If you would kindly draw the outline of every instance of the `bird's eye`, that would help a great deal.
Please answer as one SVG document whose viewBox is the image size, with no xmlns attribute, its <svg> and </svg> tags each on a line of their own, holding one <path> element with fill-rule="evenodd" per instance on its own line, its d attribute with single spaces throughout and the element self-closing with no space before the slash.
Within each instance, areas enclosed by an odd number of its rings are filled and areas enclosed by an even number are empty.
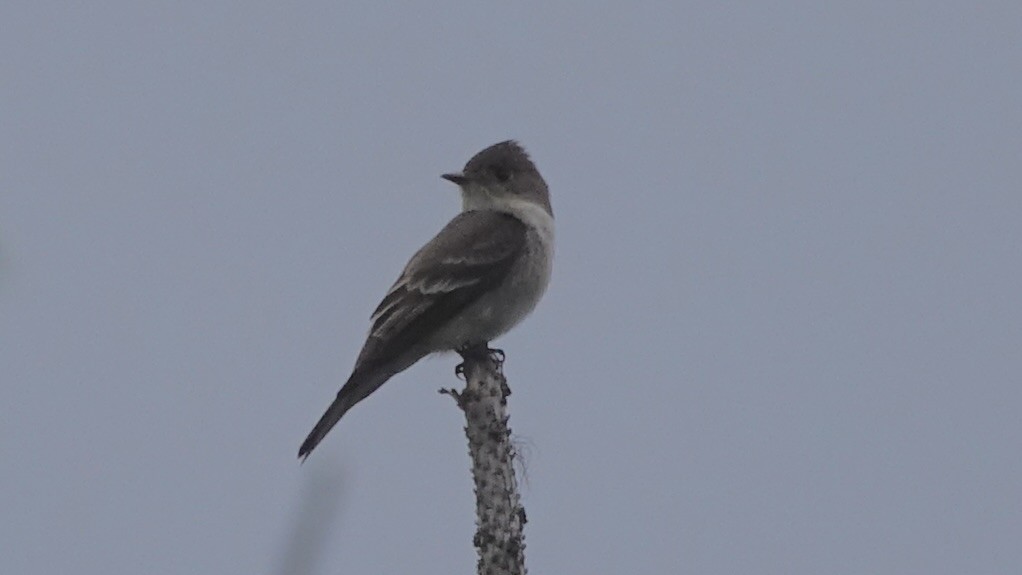
<svg viewBox="0 0 1022 575">
<path fill-rule="evenodd" d="M 493 171 L 494 177 L 500 182 L 505 182 L 511 179 L 511 174 L 510 170 L 504 167 L 500 166 L 494 166 Z"/>
</svg>

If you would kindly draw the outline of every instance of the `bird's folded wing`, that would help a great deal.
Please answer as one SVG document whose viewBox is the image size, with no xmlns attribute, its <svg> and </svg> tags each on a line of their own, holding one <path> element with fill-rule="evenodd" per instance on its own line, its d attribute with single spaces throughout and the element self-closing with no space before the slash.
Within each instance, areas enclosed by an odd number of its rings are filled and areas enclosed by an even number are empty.
<svg viewBox="0 0 1022 575">
<path fill-rule="evenodd" d="M 508 214 L 492 211 L 465 211 L 456 217 L 434 238 L 415 254 L 373 314 L 370 334 L 358 360 L 359 365 L 396 358 L 414 344 L 423 340 L 461 310 L 503 281 L 525 246 L 526 228 L 522 221 Z"/>
</svg>

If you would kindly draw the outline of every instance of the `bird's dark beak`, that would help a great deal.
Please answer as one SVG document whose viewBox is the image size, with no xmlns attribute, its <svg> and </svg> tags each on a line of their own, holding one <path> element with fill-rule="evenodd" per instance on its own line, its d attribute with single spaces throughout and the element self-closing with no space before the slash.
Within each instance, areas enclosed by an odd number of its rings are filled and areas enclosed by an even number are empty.
<svg viewBox="0 0 1022 575">
<path fill-rule="evenodd" d="M 442 174 L 442 178 L 452 182 L 460 186 L 466 183 L 469 179 L 462 173 L 449 173 L 445 174 Z"/>
</svg>

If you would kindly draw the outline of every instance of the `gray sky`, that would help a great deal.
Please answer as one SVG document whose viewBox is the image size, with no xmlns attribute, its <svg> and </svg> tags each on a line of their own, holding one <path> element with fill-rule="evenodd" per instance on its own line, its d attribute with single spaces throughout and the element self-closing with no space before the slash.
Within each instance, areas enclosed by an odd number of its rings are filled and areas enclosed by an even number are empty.
<svg viewBox="0 0 1022 575">
<path fill-rule="evenodd" d="M 415 3 L 359 9 L 332 2 L 6 3 L 0 8 L 0 515 L 0 573 L 468 573 L 474 570 L 472 493 L 460 412 L 435 390 L 453 384 L 454 356 L 431 359 L 400 375 L 351 412 L 303 467 L 295 460 L 299 444 L 348 374 L 376 304 L 409 256 L 460 208 L 456 187 L 439 179 L 486 145 L 514 136 L 527 147 L 552 188 L 559 244 L 553 284 L 533 318 L 496 343 L 507 352 L 513 425 L 527 452 L 527 561 L 532 573 L 998 574 L 1015 572 L 1022 561 L 1022 188 L 1022 3 L 918 2 L 648 5 Z"/>
</svg>

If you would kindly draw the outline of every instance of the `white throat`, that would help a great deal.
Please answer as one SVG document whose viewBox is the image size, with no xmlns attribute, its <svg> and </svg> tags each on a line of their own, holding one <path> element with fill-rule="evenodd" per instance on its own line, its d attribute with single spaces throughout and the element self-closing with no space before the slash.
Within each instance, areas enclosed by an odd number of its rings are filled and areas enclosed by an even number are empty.
<svg viewBox="0 0 1022 575">
<path fill-rule="evenodd" d="M 535 202 L 511 196 L 495 196 L 481 190 L 475 190 L 472 194 L 462 192 L 463 206 L 463 211 L 482 210 L 493 210 L 507 213 L 518 218 L 537 234 L 544 247 L 551 246 L 554 240 L 555 226 L 553 216 L 542 206 Z"/>
</svg>

